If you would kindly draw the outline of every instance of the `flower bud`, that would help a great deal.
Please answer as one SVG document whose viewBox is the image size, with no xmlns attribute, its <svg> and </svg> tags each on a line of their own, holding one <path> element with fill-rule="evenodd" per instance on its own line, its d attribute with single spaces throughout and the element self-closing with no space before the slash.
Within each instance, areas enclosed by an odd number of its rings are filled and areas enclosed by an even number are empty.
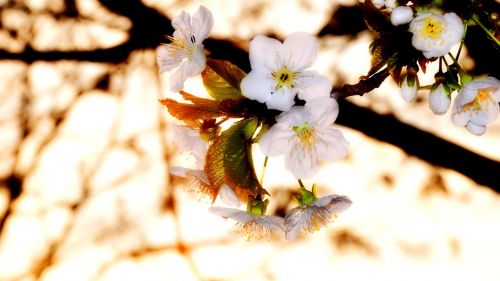
<svg viewBox="0 0 500 281">
<path fill-rule="evenodd" d="M 432 112 L 437 115 L 442 115 L 446 113 L 449 107 L 451 102 L 450 93 L 448 88 L 445 84 L 441 83 L 437 83 L 432 86 L 429 97 L 429 106 Z"/>
<path fill-rule="evenodd" d="M 413 11 L 410 7 L 406 6 L 399 6 L 392 11 L 391 16 L 391 23 L 395 26 L 406 24 L 410 22 L 413 18 Z"/>
<path fill-rule="evenodd" d="M 400 91 L 403 98 L 406 102 L 410 103 L 415 99 L 417 92 L 419 81 L 418 83 L 418 78 L 416 74 L 416 70 L 410 69 L 407 75 L 405 75 L 401 83 L 400 87 Z"/>
</svg>

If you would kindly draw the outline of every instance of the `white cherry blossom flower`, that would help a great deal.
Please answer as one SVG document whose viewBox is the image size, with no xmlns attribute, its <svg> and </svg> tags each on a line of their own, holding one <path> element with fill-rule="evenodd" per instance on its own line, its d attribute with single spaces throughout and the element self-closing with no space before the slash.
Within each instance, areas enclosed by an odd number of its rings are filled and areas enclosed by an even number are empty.
<svg viewBox="0 0 500 281">
<path fill-rule="evenodd" d="M 429 59 L 445 55 L 450 51 L 451 47 L 460 42 L 462 38 L 464 30 L 463 20 L 454 13 L 447 13 L 443 15 L 436 12 L 421 12 L 410 22 L 410 30 L 413 34 L 412 41 L 412 45 L 418 50 L 422 51 L 424 56 Z"/>
<path fill-rule="evenodd" d="M 477 135 L 481 135 L 485 133 L 487 125 L 495 120 L 499 116 L 500 88 L 500 81 L 493 77 L 483 77 L 485 78 L 476 79 L 469 82 L 464 85 L 463 88 L 455 99 L 452 120 L 455 125 L 460 126 L 465 126 L 470 133 Z"/>
<path fill-rule="evenodd" d="M 399 6 L 394 9 L 391 14 L 391 23 L 395 26 L 406 24 L 410 22 L 413 18 L 413 11 L 410 7 L 406 6 Z"/>
<path fill-rule="evenodd" d="M 345 210 L 351 206 L 352 202 L 347 196 L 331 195 L 319 198 L 315 198 L 314 191 L 314 187 L 312 192 L 302 189 L 299 190 L 299 198 L 300 205 L 288 211 L 285 217 L 285 236 L 287 240 L 294 240 L 300 232 L 307 233 L 311 233 L 326 225 L 336 218 L 336 214 Z"/>
<path fill-rule="evenodd" d="M 157 52 L 157 60 L 160 72 L 170 71 L 175 69 L 175 71 L 170 77 L 170 88 L 172 92 L 177 92 L 183 89 L 184 81 L 188 78 L 198 75 L 206 68 L 206 58 L 204 52 L 204 48 L 202 41 L 208 37 L 213 25 L 213 18 L 211 12 L 203 6 L 200 6 L 198 10 L 192 17 L 184 11 L 172 19 L 172 25 L 175 30 L 172 37 L 169 37 L 172 43 L 159 46 Z"/>
<path fill-rule="evenodd" d="M 282 43 L 278 40 L 258 35 L 250 43 L 249 54 L 252 71 L 242 80 L 241 85 L 242 94 L 246 97 L 266 104 L 269 109 L 275 109 L 283 111 L 288 111 L 294 104 L 294 99 L 297 94 L 299 98 L 306 101 L 319 96 L 318 92 L 328 96 L 331 88 L 331 83 L 329 79 L 315 71 L 306 70 L 315 62 L 318 51 L 318 44 L 316 38 L 304 32 L 298 32 L 291 35 Z"/>
<path fill-rule="evenodd" d="M 333 161 L 341 159 L 347 154 L 349 144 L 345 139 L 341 131 L 331 128 L 338 114 L 338 104 L 334 99 L 323 97 L 308 101 L 305 106 L 295 106 L 289 111 L 282 114 L 276 118 L 277 123 L 270 128 L 261 138 L 259 142 L 259 146 L 264 154 L 271 157 L 285 155 L 285 167 L 292 172 L 296 178 L 310 178 L 317 173 L 321 161 Z"/>
<path fill-rule="evenodd" d="M 237 222 L 232 231 L 233 233 L 242 235 L 247 237 L 247 240 L 253 239 L 263 239 L 270 240 L 276 237 L 279 233 L 284 231 L 284 220 L 282 217 L 262 215 L 260 214 L 254 214 L 250 212 L 234 208 L 216 207 L 209 208 L 209 212 L 224 218 L 229 218 Z"/>
<path fill-rule="evenodd" d="M 208 178 L 203 170 L 190 169 L 188 168 L 178 166 L 174 166 L 169 169 L 169 174 L 191 180 L 192 181 L 184 188 L 190 192 L 194 192 L 204 197 L 209 197 L 211 188 Z M 238 197 L 232 189 L 227 185 L 223 184 L 220 189 L 218 194 L 218 198 L 227 206 L 235 206 L 237 207 L 241 205 L 241 203 Z"/>
<path fill-rule="evenodd" d="M 437 115 L 441 115 L 445 114 L 448 110 L 451 103 L 451 99 L 449 93 L 450 92 L 444 88 L 446 87 L 442 84 L 437 85 L 439 86 L 432 88 L 429 95 L 429 106 L 432 112 Z"/>
</svg>

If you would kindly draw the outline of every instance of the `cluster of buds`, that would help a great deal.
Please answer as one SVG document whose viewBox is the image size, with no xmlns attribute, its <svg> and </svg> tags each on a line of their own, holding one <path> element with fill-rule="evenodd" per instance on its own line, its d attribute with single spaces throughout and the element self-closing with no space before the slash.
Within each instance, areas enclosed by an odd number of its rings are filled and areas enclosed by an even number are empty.
<svg viewBox="0 0 500 281">
<path fill-rule="evenodd" d="M 470 11 L 467 18 L 465 14 L 459 16 L 454 10 L 461 5 L 448 1 L 376 1 L 365 0 L 362 5 L 365 12 L 378 15 L 370 17 L 371 21 L 367 19 L 369 25 L 380 34 L 380 38 L 375 41 L 371 48 L 372 52 L 373 62 L 370 74 L 375 73 L 385 66 L 401 88 L 401 95 L 406 102 L 412 102 L 420 90 L 429 90 L 429 106 L 432 112 L 438 115 L 444 115 L 448 110 L 452 100 L 452 94 L 456 92 L 452 115 L 453 124 L 466 127 L 468 131 L 476 135 L 481 135 L 485 133 L 487 125 L 495 120 L 498 115 L 500 98 L 500 82 L 497 78 L 485 76 L 472 78 L 460 66 L 458 62 L 469 22 L 484 28 L 477 15 Z M 437 60 L 439 64 L 439 70 L 435 75 L 435 82 L 431 85 L 420 85 L 418 77 L 419 70 L 426 71 L 426 64 Z M 488 35 L 493 38 L 494 43 L 500 46 L 495 36 L 485 29 Z M 454 46 L 458 46 L 457 54 L 451 54 Z M 401 75 L 403 68 L 407 72 Z"/>
</svg>

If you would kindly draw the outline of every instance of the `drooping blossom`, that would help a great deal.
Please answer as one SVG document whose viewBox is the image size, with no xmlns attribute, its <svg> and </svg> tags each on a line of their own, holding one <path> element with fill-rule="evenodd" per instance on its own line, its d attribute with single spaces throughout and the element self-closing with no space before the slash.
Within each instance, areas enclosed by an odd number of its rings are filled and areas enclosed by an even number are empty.
<svg viewBox="0 0 500 281">
<path fill-rule="evenodd" d="M 413 11 L 410 7 L 406 6 L 400 6 L 398 7 L 397 7 L 392 11 L 390 19 L 391 19 L 391 23 L 395 26 L 406 24 L 410 22 L 413 18 Z"/>
<path fill-rule="evenodd" d="M 485 133 L 487 125 L 492 122 L 495 121 L 499 114 L 500 90 L 500 81 L 493 77 L 486 77 L 473 80 L 465 84 L 460 92 L 455 99 L 452 117 L 453 123 L 458 126 L 465 126 L 470 133 L 477 135 L 481 135 Z"/>
<path fill-rule="evenodd" d="M 157 53 L 157 60 L 160 72 L 176 70 L 170 75 L 170 88 L 172 92 L 177 92 L 183 89 L 184 81 L 188 78 L 198 75 L 206 68 L 206 59 L 202 42 L 208 37 L 213 25 L 213 18 L 211 12 L 203 6 L 200 6 L 196 13 L 192 17 L 187 13 L 183 11 L 180 15 L 175 16 L 172 20 L 172 25 L 175 30 L 172 37 L 169 37 L 172 43 L 159 46 Z"/>
<path fill-rule="evenodd" d="M 325 97 L 321 97 L 308 101 L 305 106 L 294 106 L 288 111 L 275 118 L 277 122 L 260 138 L 259 145 L 264 154 L 271 157 L 284 155 L 285 159 L 285 166 L 297 178 L 310 178 L 318 172 L 320 163 L 338 160 L 344 157 L 347 153 L 349 144 L 345 139 L 341 131 L 331 128 L 338 114 L 338 103 L 333 99 Z"/>
<path fill-rule="evenodd" d="M 285 217 L 285 236 L 287 240 L 294 240 L 300 232 L 311 233 L 326 225 L 336 218 L 336 214 L 349 208 L 352 202 L 347 196 L 331 195 L 319 198 L 316 198 L 315 193 L 314 187 L 312 192 L 302 188 L 301 188 L 297 197 L 300 205 L 288 211 Z"/>
<path fill-rule="evenodd" d="M 429 59 L 432 58 L 440 57 L 447 54 L 453 46 L 461 41 L 464 31 L 464 27 L 463 20 L 454 13 L 447 13 L 443 15 L 436 12 L 431 11 L 429 12 L 421 12 L 410 22 L 410 30 L 413 34 L 412 41 L 412 45 L 418 50 L 422 51 L 424 56 Z"/>
<path fill-rule="evenodd" d="M 250 42 L 249 55 L 252 70 L 248 74 L 241 82 L 241 86 L 242 94 L 246 97 L 266 104 L 269 109 L 275 109 L 283 111 L 287 111 L 294 105 L 294 101 L 296 94 L 301 99 L 307 101 L 320 95 L 318 93 L 328 94 L 331 87 L 331 83 L 329 79 L 315 71 L 307 70 L 315 61 L 318 51 L 318 44 L 316 38 L 304 32 L 298 32 L 291 35 L 282 43 L 278 40 L 259 35 Z"/>
<path fill-rule="evenodd" d="M 248 237 L 247 240 L 253 239 L 263 239 L 270 240 L 276 237 L 280 233 L 284 231 L 284 220 L 282 217 L 265 215 L 265 213 L 268 201 L 253 200 L 249 199 L 249 205 L 246 211 L 234 208 L 214 207 L 209 208 L 209 212 L 227 219 L 228 218 L 237 221 L 232 231 L 233 233 Z"/>
</svg>

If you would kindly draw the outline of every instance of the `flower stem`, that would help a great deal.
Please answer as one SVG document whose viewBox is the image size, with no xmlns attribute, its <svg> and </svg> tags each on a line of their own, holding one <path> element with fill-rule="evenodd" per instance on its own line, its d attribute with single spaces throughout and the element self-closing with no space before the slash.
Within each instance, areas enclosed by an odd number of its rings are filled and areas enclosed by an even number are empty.
<svg viewBox="0 0 500 281">
<path fill-rule="evenodd" d="M 467 31 L 468 27 L 467 22 L 465 22 L 464 27 L 464 32 L 459 48 L 457 53 L 456 56 L 457 60 L 460 57 L 461 51 L 464 44 L 465 38 Z"/>
<path fill-rule="evenodd" d="M 298 179 L 298 182 L 301 188 L 305 188 L 305 187 L 302 181 L 300 180 L 302 179 Z"/>
<path fill-rule="evenodd" d="M 268 160 L 268 156 L 266 156 L 264 160 L 263 167 L 263 169 L 262 169 L 259 181 L 262 186 L 264 182 L 265 172 L 267 165 Z"/>
<path fill-rule="evenodd" d="M 471 18 L 487 35 L 499 46 L 500 46 L 500 41 L 483 25 L 479 20 L 477 16 L 477 15 L 473 14 Z"/>
</svg>

